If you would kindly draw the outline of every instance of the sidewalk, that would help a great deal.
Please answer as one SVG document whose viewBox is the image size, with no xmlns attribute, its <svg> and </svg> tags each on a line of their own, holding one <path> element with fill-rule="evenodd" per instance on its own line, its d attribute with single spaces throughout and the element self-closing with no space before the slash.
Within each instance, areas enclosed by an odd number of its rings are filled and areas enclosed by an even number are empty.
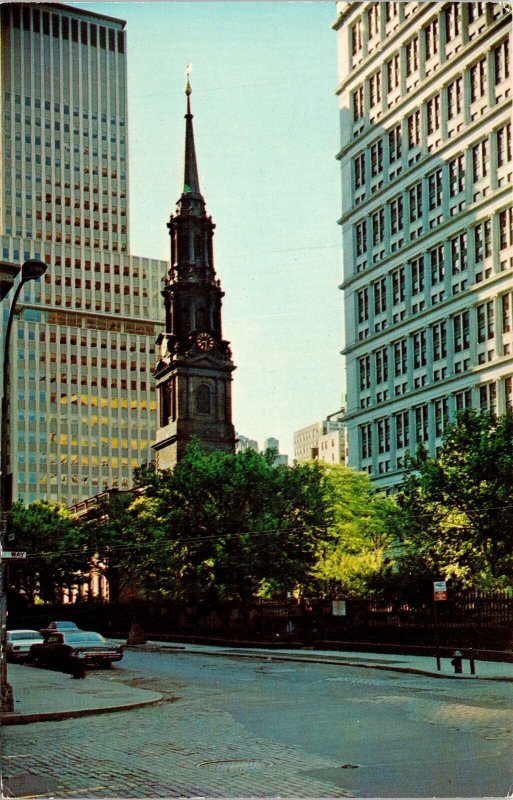
<svg viewBox="0 0 513 800">
<path fill-rule="evenodd" d="M 2 716 L 2 724 L 20 724 L 119 711 L 157 703 L 163 699 L 161 694 L 128 686 L 116 679 L 109 679 L 109 672 L 96 673 L 88 672 L 85 680 L 74 680 L 67 674 L 15 664 L 8 664 L 8 679 L 13 688 L 16 712 Z M 450 658 L 441 658 L 441 670 L 438 671 L 435 657 L 374 653 L 327 651 L 308 649 L 288 649 L 242 648 L 168 642 L 149 641 L 146 645 L 130 648 L 137 651 L 162 652 L 219 657 L 249 658 L 275 662 L 287 661 L 339 665 L 417 674 L 440 679 L 513 681 L 513 663 L 475 661 L 475 675 L 470 674 L 469 660 L 463 661 L 463 673 L 456 675 Z"/>
<path fill-rule="evenodd" d="M 101 678 L 89 671 L 85 680 L 75 680 L 68 674 L 16 664 L 8 664 L 8 680 L 12 687 L 15 700 L 15 713 L 2 715 L 1 725 L 10 725 L 53 720 L 125 710 L 158 703 L 162 698 L 161 694 L 128 686 L 108 677 L 108 672 L 103 672 Z"/>
</svg>

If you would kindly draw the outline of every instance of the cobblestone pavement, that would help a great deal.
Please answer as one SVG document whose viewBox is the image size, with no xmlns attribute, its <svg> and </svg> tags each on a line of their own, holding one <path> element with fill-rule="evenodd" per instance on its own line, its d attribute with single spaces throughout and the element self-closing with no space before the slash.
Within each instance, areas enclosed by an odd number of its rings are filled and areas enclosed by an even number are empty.
<svg viewBox="0 0 513 800">
<path fill-rule="evenodd" d="M 211 708 L 203 691 L 198 698 L 184 698 L 172 703 L 172 695 L 159 706 L 122 713 L 9 728 L 4 731 L 3 758 L 4 797 L 92 798 L 175 797 L 344 797 L 350 794 L 328 782 L 309 777 L 308 771 L 339 767 L 329 759 L 313 756 L 295 748 L 284 746 L 265 738 L 255 738 L 228 714 Z"/>
</svg>

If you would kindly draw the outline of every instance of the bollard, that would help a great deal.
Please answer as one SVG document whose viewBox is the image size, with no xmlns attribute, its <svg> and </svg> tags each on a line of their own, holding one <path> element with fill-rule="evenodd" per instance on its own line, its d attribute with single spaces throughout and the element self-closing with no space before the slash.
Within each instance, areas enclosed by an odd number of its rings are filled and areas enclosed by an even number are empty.
<svg viewBox="0 0 513 800">
<path fill-rule="evenodd" d="M 470 648 L 469 651 L 470 671 L 472 675 L 476 675 L 475 664 L 475 659 L 473 651 L 473 648 Z"/>
<path fill-rule="evenodd" d="M 455 650 L 453 654 L 453 659 L 452 657 L 451 663 L 454 667 L 455 674 L 461 674 L 463 670 L 462 671 L 462 666 L 463 658 L 462 654 L 459 650 Z"/>
</svg>

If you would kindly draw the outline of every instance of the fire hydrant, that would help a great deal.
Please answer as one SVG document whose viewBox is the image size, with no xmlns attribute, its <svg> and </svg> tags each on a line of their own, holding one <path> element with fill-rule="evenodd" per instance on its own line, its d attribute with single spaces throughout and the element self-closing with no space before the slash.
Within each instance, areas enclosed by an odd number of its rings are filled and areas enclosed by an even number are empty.
<svg viewBox="0 0 513 800">
<path fill-rule="evenodd" d="M 454 667 L 455 674 L 461 674 L 463 670 L 462 669 L 462 664 L 463 658 L 462 654 L 459 650 L 455 650 L 453 654 L 453 659 L 452 657 L 451 663 Z"/>
</svg>

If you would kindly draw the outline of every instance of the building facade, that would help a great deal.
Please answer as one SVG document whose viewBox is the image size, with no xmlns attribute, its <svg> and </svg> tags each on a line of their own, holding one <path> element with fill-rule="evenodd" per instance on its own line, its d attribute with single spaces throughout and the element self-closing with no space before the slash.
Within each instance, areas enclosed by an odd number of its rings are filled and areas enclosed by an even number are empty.
<svg viewBox="0 0 513 800">
<path fill-rule="evenodd" d="M 343 408 L 321 421 L 294 432 L 294 460 L 299 462 L 311 460 L 323 461 L 327 463 L 346 464 L 347 460 L 346 445 L 345 409 Z"/>
<path fill-rule="evenodd" d="M 123 21 L 55 3 L 6 3 L 1 6 L 0 117 L 1 164 L 0 183 L 0 243 L 3 261 L 20 264 L 29 257 L 42 258 L 49 266 L 43 280 L 26 284 L 15 323 L 11 361 L 11 460 L 14 496 L 28 502 L 41 498 L 70 505 L 110 487 L 129 488 L 134 467 L 151 460 L 156 404 L 153 376 L 155 343 L 163 315 L 159 301 L 161 281 L 166 263 L 129 255 L 126 72 L 126 35 Z"/>
<path fill-rule="evenodd" d="M 229 343 L 223 339 L 221 306 L 224 294 L 214 266 L 213 236 L 215 226 L 211 217 L 207 215 L 205 201 L 200 190 L 190 101 L 191 89 L 188 80 L 186 90 L 187 102 L 183 191 L 168 225 L 171 239 L 171 263 L 164 286 L 165 332 L 158 337 L 160 353 L 155 370 L 158 404 L 158 425 L 154 447 L 158 469 L 172 468 L 183 456 L 188 445 L 194 438 L 207 450 L 235 451 L 235 432 L 232 422 L 231 383 L 234 368 Z"/>
<path fill-rule="evenodd" d="M 401 480 L 405 454 L 422 441 L 433 456 L 437 453 L 445 425 L 467 406 L 503 413 L 513 402 L 513 341 L 512 337 L 513 239 L 511 121 L 511 4 L 490 2 L 438 3 L 426 2 L 340 3 L 336 24 L 339 59 L 339 108 L 341 127 L 342 225 L 346 340 L 348 464 L 371 474 L 377 486 L 388 490 Z"/>
</svg>

